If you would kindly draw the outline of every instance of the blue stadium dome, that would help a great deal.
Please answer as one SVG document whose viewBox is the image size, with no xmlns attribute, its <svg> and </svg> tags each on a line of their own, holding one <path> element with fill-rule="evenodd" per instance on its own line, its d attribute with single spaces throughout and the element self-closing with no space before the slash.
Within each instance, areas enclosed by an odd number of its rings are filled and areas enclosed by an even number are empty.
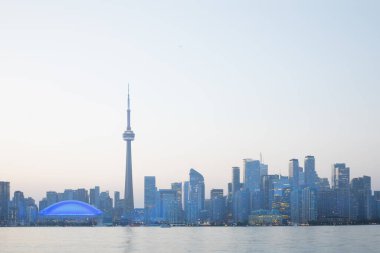
<svg viewBox="0 0 380 253">
<path fill-rule="evenodd" d="M 69 201 L 63 201 L 53 204 L 39 212 L 40 216 L 47 217 L 93 217 L 98 216 L 102 214 L 102 211 L 84 202 L 72 200 L 67 200 Z"/>
</svg>

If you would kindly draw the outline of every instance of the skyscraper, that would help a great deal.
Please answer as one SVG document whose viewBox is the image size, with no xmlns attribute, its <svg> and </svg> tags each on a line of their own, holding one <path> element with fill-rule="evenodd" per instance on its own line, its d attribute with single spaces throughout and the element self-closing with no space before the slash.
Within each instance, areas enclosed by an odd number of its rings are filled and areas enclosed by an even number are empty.
<svg viewBox="0 0 380 253">
<path fill-rule="evenodd" d="M 210 199 L 211 203 L 210 212 L 209 217 L 210 215 L 210 222 L 213 224 L 222 224 L 224 220 L 226 205 L 226 200 L 224 196 L 223 195 L 223 189 L 212 189 L 210 193 Z"/>
<path fill-rule="evenodd" d="M 299 168 L 299 164 L 298 159 L 291 159 L 289 162 L 289 180 L 291 187 L 298 188 L 299 186 L 299 172 L 300 172 Z"/>
<path fill-rule="evenodd" d="M 291 159 L 289 162 L 289 180 L 291 188 L 290 200 L 291 220 L 293 224 L 298 224 L 300 221 L 300 204 L 299 183 L 299 175 L 300 171 L 298 159 Z"/>
<path fill-rule="evenodd" d="M 304 162 L 304 170 L 305 182 L 305 186 L 308 187 L 315 188 L 316 184 L 316 177 L 315 164 L 315 160 L 314 156 L 306 156 Z"/>
<path fill-rule="evenodd" d="M 100 202 L 99 204 L 100 187 L 98 186 L 96 186 L 92 189 L 90 189 L 90 194 L 89 199 L 90 204 L 98 208 L 99 208 Z"/>
<path fill-rule="evenodd" d="M 336 205 L 335 212 L 338 217 L 348 220 L 350 215 L 349 216 L 350 210 L 350 168 L 346 167 L 346 164 L 342 163 L 337 163 L 333 165 L 332 172 L 332 187 L 336 193 L 337 198 L 336 199 Z"/>
<path fill-rule="evenodd" d="M 357 220 L 361 221 L 370 220 L 372 217 L 372 207 L 371 202 L 372 200 L 371 177 L 367 176 L 352 179 L 351 184 L 351 207 L 350 220 Z"/>
<path fill-rule="evenodd" d="M 240 168 L 238 167 L 233 167 L 232 170 L 232 197 L 236 191 L 240 190 Z"/>
<path fill-rule="evenodd" d="M 8 182 L 0 182 L 0 225 L 3 225 L 8 223 L 9 204 L 10 198 L 10 183 Z"/>
<path fill-rule="evenodd" d="M 144 179 L 144 206 L 145 224 L 150 224 L 154 222 L 156 218 L 156 196 L 157 190 L 156 185 L 156 181 L 154 176 L 145 176 Z"/>
<path fill-rule="evenodd" d="M 261 172 L 261 166 L 262 168 L 260 161 L 256 160 L 248 159 L 244 159 L 244 188 L 249 190 L 251 192 L 258 191 L 260 190 Z"/>
<path fill-rule="evenodd" d="M 135 136 L 134 132 L 131 130 L 130 119 L 130 106 L 129 85 L 128 88 L 128 98 L 127 121 L 127 129 L 124 133 L 123 135 L 123 139 L 127 142 L 126 159 L 126 173 L 125 180 L 124 203 L 124 211 L 123 209 L 124 217 L 125 219 L 130 220 L 134 210 L 133 188 L 132 171 L 132 159 L 131 142 L 134 140 Z"/>
<path fill-rule="evenodd" d="M 188 203 L 186 216 L 187 222 L 191 224 L 195 224 L 199 222 L 201 212 L 204 208 L 205 196 L 205 189 L 204 178 L 200 173 L 193 169 L 191 169 L 189 174 L 190 178 L 188 193 Z"/>
<path fill-rule="evenodd" d="M 177 191 L 177 198 L 179 217 L 179 222 L 183 222 L 183 214 L 182 195 L 182 182 L 173 182 L 175 183 L 171 183 L 171 189 Z"/>
</svg>

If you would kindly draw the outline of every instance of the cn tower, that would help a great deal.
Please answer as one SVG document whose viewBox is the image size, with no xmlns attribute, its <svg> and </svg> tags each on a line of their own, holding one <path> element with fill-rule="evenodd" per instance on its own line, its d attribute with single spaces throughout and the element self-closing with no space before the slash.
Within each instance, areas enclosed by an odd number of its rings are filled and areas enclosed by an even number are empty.
<svg viewBox="0 0 380 253">
<path fill-rule="evenodd" d="M 123 139 L 127 142 L 126 157 L 126 170 L 125 183 L 124 200 L 124 204 L 123 213 L 124 219 L 131 220 L 134 209 L 133 187 L 132 172 L 132 156 L 131 143 L 134 139 L 135 135 L 133 131 L 131 130 L 130 119 L 130 104 L 129 87 L 129 83 L 128 85 L 128 98 L 127 121 L 127 129 L 124 133 L 123 135 Z"/>
</svg>

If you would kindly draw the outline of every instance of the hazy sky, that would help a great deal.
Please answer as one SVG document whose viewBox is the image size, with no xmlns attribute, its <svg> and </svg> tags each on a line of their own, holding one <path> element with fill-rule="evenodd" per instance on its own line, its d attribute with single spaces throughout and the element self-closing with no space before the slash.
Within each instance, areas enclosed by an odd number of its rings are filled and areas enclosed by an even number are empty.
<svg viewBox="0 0 380 253">
<path fill-rule="evenodd" d="M 11 191 L 20 190 L 40 201 L 47 190 L 62 191 L 66 188 L 92 187 L 97 184 L 104 190 L 123 192 L 125 169 L 125 143 L 121 138 L 126 126 L 127 83 L 131 83 L 132 127 L 136 134 L 133 144 L 133 175 L 136 207 L 143 206 L 143 176 L 156 175 L 158 188 L 169 188 L 171 182 L 187 180 L 190 167 L 195 168 L 205 176 L 206 190 L 226 187 L 231 178 L 231 166 L 241 166 L 244 158 L 258 159 L 261 151 L 271 173 L 288 174 L 288 159 L 299 158 L 302 165 L 304 155 L 315 155 L 318 175 L 330 178 L 331 164 L 344 161 L 351 169 L 352 177 L 371 175 L 374 189 L 380 189 L 380 14 L 380 1 L 220 1 L 77 1 L 10 1 L 0 0 L 0 180 L 11 181 Z"/>
</svg>

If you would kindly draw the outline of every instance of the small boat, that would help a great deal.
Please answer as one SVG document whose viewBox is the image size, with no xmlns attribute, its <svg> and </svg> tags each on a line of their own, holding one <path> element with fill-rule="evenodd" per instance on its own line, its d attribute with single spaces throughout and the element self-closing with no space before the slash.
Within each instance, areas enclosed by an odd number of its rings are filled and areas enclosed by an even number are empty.
<svg viewBox="0 0 380 253">
<path fill-rule="evenodd" d="M 172 226 L 168 223 L 164 223 L 159 226 L 162 228 L 169 228 Z"/>
</svg>

